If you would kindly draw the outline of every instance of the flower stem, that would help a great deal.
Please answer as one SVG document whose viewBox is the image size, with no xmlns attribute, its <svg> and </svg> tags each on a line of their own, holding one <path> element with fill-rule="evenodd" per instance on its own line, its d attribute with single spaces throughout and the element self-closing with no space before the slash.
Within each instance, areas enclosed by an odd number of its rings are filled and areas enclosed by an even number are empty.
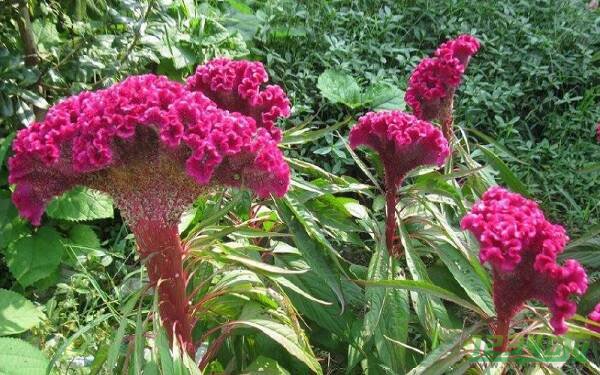
<svg viewBox="0 0 600 375">
<path fill-rule="evenodd" d="M 178 233 L 176 225 L 166 225 L 158 221 L 141 220 L 132 227 L 142 258 L 146 260 L 146 265 L 151 284 L 158 289 L 159 311 L 161 319 L 171 342 L 176 338 L 189 355 L 193 357 L 195 351 L 192 339 L 193 320 L 190 311 L 189 301 L 186 291 L 186 280 L 187 276 L 183 268 L 183 259 L 184 251 Z"/>
<path fill-rule="evenodd" d="M 501 353 L 506 351 L 508 346 L 509 337 L 510 319 L 504 319 L 499 317 L 495 323 L 494 330 L 494 334 L 497 340 L 499 340 L 497 345 L 494 346 L 494 351 Z"/>
<path fill-rule="evenodd" d="M 403 251 L 402 245 L 396 240 L 396 198 L 397 184 L 394 178 L 386 174 L 385 179 L 386 214 L 386 244 L 389 254 L 394 257 L 398 258 L 402 255 Z M 388 168 L 384 168 L 388 171 L 393 169 Z M 399 181 L 403 181 L 401 177 Z"/>
</svg>

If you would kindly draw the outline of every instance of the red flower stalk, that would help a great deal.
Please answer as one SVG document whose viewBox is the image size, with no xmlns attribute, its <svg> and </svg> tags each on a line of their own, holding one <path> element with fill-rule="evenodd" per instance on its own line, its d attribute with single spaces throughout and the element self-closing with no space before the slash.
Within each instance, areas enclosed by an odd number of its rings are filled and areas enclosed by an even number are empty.
<svg viewBox="0 0 600 375">
<path fill-rule="evenodd" d="M 593 311 L 588 314 L 588 319 L 594 322 L 594 324 L 590 323 L 587 324 L 587 327 L 592 330 L 600 334 L 600 303 L 598 303 L 595 307 Z"/>
<path fill-rule="evenodd" d="M 289 184 L 289 169 L 278 146 L 278 132 L 274 126 L 277 116 L 289 116 L 289 102 L 281 90 L 272 85 L 262 92 L 259 87 L 268 77 L 261 63 L 220 59 L 198 68 L 199 73 L 215 64 L 226 70 L 235 66 L 234 85 L 221 87 L 217 76 L 212 77 L 217 83 L 207 82 L 214 90 L 178 83 L 161 76 L 147 75 L 131 77 L 109 88 L 93 92 L 84 92 L 60 102 L 48 111 L 45 120 L 19 132 L 13 144 L 14 155 L 9 162 L 9 182 L 16 185 L 13 200 L 21 215 L 39 226 L 46 205 L 50 200 L 77 185 L 87 186 L 110 194 L 136 237 L 141 257 L 146 261 L 150 282 L 158 289 L 160 315 L 171 339 L 176 338 L 191 355 L 194 351 L 191 333 L 194 323 L 186 293 L 186 274 L 183 269 L 182 258 L 185 252 L 177 231 L 177 225 L 181 214 L 199 195 L 218 185 L 248 188 L 262 197 L 272 194 L 284 196 Z M 230 98 L 214 102 L 211 98 Z M 253 99 L 246 103 L 238 97 Z"/>
<path fill-rule="evenodd" d="M 596 139 L 599 144 L 600 142 L 600 121 L 596 126 Z"/>
<path fill-rule="evenodd" d="M 480 243 L 479 261 L 491 264 L 493 275 L 493 295 L 497 317 L 493 327 L 495 334 L 502 340 L 496 351 L 503 351 L 507 350 L 510 321 L 522 309 L 525 302 L 529 300 L 537 300 L 547 305 L 552 314 L 550 323 L 556 334 L 563 334 L 568 330 L 565 321 L 576 313 L 576 303 L 569 299 L 570 295 L 582 295 L 586 291 L 588 282 L 586 273 L 580 264 L 572 259 L 566 260 L 563 267 L 557 263 L 557 256 L 562 253 L 568 240 L 563 226 L 551 224 L 535 202 L 499 187 L 491 187 L 461 221 L 461 227 L 471 232 Z"/>
<path fill-rule="evenodd" d="M 401 255 L 402 250 L 400 245 L 395 245 L 395 238 L 396 224 L 395 219 L 396 193 L 407 173 L 420 166 L 429 165 L 442 165 L 449 154 L 448 143 L 438 128 L 428 122 L 420 120 L 409 114 L 397 111 L 386 111 L 382 112 L 370 112 L 360 118 L 356 126 L 351 129 L 349 137 L 350 145 L 353 148 L 363 145 L 370 147 L 379 154 L 384 168 L 387 214 L 386 219 L 386 243 L 389 253 L 397 257 Z"/>
<path fill-rule="evenodd" d="M 478 40 L 470 35 L 460 35 L 460 36 L 443 44 L 437 49 L 433 58 L 425 58 L 417 66 L 410 76 L 408 88 L 405 95 L 405 101 L 411 108 L 414 115 L 421 119 L 429 121 L 436 120 L 441 122 L 444 135 L 450 143 L 453 133 L 452 128 L 453 122 L 452 109 L 454 92 L 459 85 L 470 59 L 479 49 L 480 45 Z"/>
</svg>

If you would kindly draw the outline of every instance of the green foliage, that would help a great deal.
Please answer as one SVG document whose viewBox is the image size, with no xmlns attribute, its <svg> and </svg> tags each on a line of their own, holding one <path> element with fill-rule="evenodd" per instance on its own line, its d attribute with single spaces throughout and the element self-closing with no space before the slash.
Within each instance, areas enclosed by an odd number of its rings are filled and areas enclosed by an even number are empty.
<svg viewBox="0 0 600 375">
<path fill-rule="evenodd" d="M 12 338 L 0 338 L 0 373 L 8 375 L 37 375 L 44 374 L 48 363 L 48 360 L 41 351 L 30 344 L 21 340 Z"/>
<path fill-rule="evenodd" d="M 64 220 L 79 221 L 91 220 L 108 218 L 112 218 L 114 210 L 112 203 L 112 199 L 106 195 L 96 191 L 82 187 L 77 187 L 52 200 L 46 210 L 46 214 L 51 218 Z"/>
<path fill-rule="evenodd" d="M 0 289 L 0 336 L 12 335 L 24 332 L 30 329 L 40 323 L 44 316 L 32 303 L 17 293 L 4 289 Z"/>
<path fill-rule="evenodd" d="M 37 231 L 28 236 L 23 237 L 13 243 L 6 249 L 5 254 L 7 264 L 11 272 L 17 281 L 24 287 L 30 286 L 35 282 L 45 278 L 51 275 L 57 270 L 64 252 L 65 251 L 60 234 L 50 227 L 42 227 Z"/>
</svg>

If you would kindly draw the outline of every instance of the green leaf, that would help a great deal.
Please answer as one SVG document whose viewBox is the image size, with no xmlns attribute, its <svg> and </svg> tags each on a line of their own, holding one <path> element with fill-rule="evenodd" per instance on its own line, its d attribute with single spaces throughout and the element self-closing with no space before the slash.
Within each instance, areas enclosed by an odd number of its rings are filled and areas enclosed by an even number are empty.
<svg viewBox="0 0 600 375">
<path fill-rule="evenodd" d="M 408 374 L 413 375 L 434 375 L 447 373 L 450 367 L 454 364 L 459 361 L 467 355 L 470 352 L 462 349 L 470 340 L 472 336 L 480 330 L 482 326 L 480 323 L 476 325 L 464 330 L 461 334 L 439 346 L 425 357 L 418 366 L 411 370 Z"/>
<path fill-rule="evenodd" d="M 2 140 L 0 147 L 0 169 L 4 163 L 7 154 L 11 144 L 16 134 L 15 132 L 11 133 L 7 136 L 7 137 Z"/>
<path fill-rule="evenodd" d="M 480 308 L 448 291 L 445 289 L 427 282 L 411 280 L 381 280 L 377 281 L 361 280 L 356 280 L 357 283 L 367 286 L 404 289 L 412 291 L 424 292 L 455 303 L 466 308 L 476 312 L 483 316 L 487 316 Z"/>
<path fill-rule="evenodd" d="M 99 238 L 91 227 L 87 225 L 83 224 L 75 224 L 69 231 L 69 244 L 74 246 L 82 250 L 88 250 L 97 249 L 101 248 L 101 244 Z"/>
<path fill-rule="evenodd" d="M 50 227 L 41 227 L 38 231 L 29 236 L 21 238 L 10 245 L 6 252 L 6 258 L 8 266 L 12 274 L 24 288 L 52 274 L 59 266 L 64 250 L 60 234 Z"/>
<path fill-rule="evenodd" d="M 384 83 L 379 83 L 370 86 L 366 89 L 362 97 L 363 106 L 368 106 L 373 110 L 377 111 L 390 110 L 405 110 L 406 106 L 404 99 L 404 92 L 397 87 Z"/>
<path fill-rule="evenodd" d="M 54 199 L 48 206 L 46 213 L 53 218 L 74 221 L 93 220 L 97 219 L 112 218 L 114 214 L 114 210 L 111 198 L 100 192 L 83 187 L 78 187 Z"/>
<path fill-rule="evenodd" d="M 11 243 L 20 237 L 29 233 L 29 228 L 26 222 L 18 216 L 18 212 L 11 200 L 9 191 L 0 192 L 0 250 L 6 247 Z"/>
<path fill-rule="evenodd" d="M 261 355 L 256 358 L 254 362 L 243 371 L 242 370 L 242 374 L 253 375 L 257 374 L 268 375 L 289 375 L 290 373 L 284 368 L 280 366 L 278 362 L 270 358 L 265 357 Z"/>
<path fill-rule="evenodd" d="M 484 146 L 479 146 L 479 147 L 488 163 L 496 170 L 499 172 L 500 177 L 505 184 L 514 192 L 516 192 L 525 196 L 530 197 L 531 195 L 528 190 L 524 183 L 520 180 L 498 156 Z"/>
<path fill-rule="evenodd" d="M 5 289 L 0 289 L 0 335 L 10 335 L 24 332 L 37 325 L 44 318 L 44 314 L 38 309 L 28 300 L 19 294 Z"/>
<path fill-rule="evenodd" d="M 343 72 L 328 69 L 319 76 L 317 86 L 323 96 L 333 103 L 339 103 L 344 104 L 352 108 L 358 108 L 361 104 L 361 90 L 358 84 L 353 77 Z"/>
<path fill-rule="evenodd" d="M 5 375 L 41 375 L 46 374 L 46 368 L 48 365 L 48 360 L 41 351 L 30 344 L 22 340 L 11 338 L 0 338 L 0 374 Z"/>
<path fill-rule="evenodd" d="M 486 286 L 486 282 L 482 281 L 469 262 L 462 253 L 453 247 L 446 244 L 441 244 L 435 247 L 436 253 L 471 299 L 475 303 L 489 316 L 494 316 L 494 304 L 489 290 Z"/>
<path fill-rule="evenodd" d="M 244 320 L 235 321 L 229 324 L 241 325 L 255 328 L 259 330 L 281 345 L 284 348 L 292 355 L 304 363 L 313 371 L 321 375 L 322 373 L 321 367 L 312 353 L 309 348 L 304 348 L 300 343 L 300 341 L 293 329 L 288 326 L 270 320 L 262 319 L 250 319 Z"/>
</svg>

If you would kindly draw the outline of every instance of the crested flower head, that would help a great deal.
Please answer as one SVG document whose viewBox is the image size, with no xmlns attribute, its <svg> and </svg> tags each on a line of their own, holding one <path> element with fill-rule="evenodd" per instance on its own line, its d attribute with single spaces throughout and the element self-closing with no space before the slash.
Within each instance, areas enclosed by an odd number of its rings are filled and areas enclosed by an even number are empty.
<svg viewBox="0 0 600 375">
<path fill-rule="evenodd" d="M 411 108 L 415 116 L 421 119 L 428 120 L 441 119 L 445 116 L 450 116 L 444 111 L 450 111 L 452 97 L 461 80 L 470 59 L 478 50 L 480 46 L 479 41 L 471 35 L 462 35 L 443 44 L 437 49 L 433 58 L 424 58 L 413 71 L 409 79 L 408 88 L 405 95 L 405 101 Z"/>
<path fill-rule="evenodd" d="M 587 327 L 592 330 L 598 333 L 600 333 L 600 303 L 598 303 L 595 307 L 593 311 L 588 314 L 587 318 L 596 324 L 592 324 L 588 323 Z"/>
<path fill-rule="evenodd" d="M 282 89 L 275 85 L 269 85 L 262 89 L 263 84 L 268 81 L 268 76 L 262 63 L 246 61 L 234 61 L 224 58 L 218 58 L 198 67 L 194 75 L 187 79 L 187 88 L 191 91 L 200 91 L 220 106 L 253 118 L 258 126 L 267 129 L 276 141 L 281 140 L 281 131 L 274 125 L 277 118 L 290 116 L 290 102 Z"/>
<path fill-rule="evenodd" d="M 521 196 L 499 187 L 493 187 L 485 193 L 480 201 L 474 204 L 469 214 L 462 219 L 461 227 L 471 232 L 480 243 L 480 259 L 482 263 L 489 262 L 494 270 L 494 298 L 499 318 L 510 320 L 522 307 L 523 302 L 532 299 L 540 300 L 548 306 L 553 315 L 550 323 L 557 334 L 563 333 L 567 330 L 565 320 L 575 314 L 576 304 L 570 300 L 570 295 L 582 295 L 587 290 L 587 277 L 585 271 L 577 261 L 568 259 L 562 267 L 557 262 L 557 257 L 563 251 L 568 239 L 563 227 L 550 223 L 536 203 Z"/>
<path fill-rule="evenodd" d="M 414 168 L 426 165 L 442 165 L 449 154 L 448 143 L 438 128 L 429 123 L 404 112 L 396 111 L 385 111 L 381 112 L 370 112 L 360 118 L 356 126 L 352 128 L 349 138 L 350 146 L 354 148 L 363 145 L 370 147 L 379 154 L 384 165 L 386 176 L 391 177 L 396 188 L 400 183 L 403 177 Z"/>
<path fill-rule="evenodd" d="M 248 188 L 263 197 L 271 193 L 281 196 L 286 192 L 289 182 L 289 169 L 277 145 L 278 139 L 274 121 L 279 115 L 289 115 L 289 104 L 280 88 L 270 90 L 278 92 L 278 100 L 287 104 L 287 110 L 266 110 L 266 103 L 276 96 L 258 92 L 248 103 L 248 114 L 244 113 L 243 102 L 214 101 L 202 92 L 189 90 L 186 86 L 161 76 L 144 75 L 131 77 L 106 89 L 78 94 L 58 103 L 49 110 L 43 122 L 35 123 L 19 132 L 13 144 L 14 155 L 9 162 L 9 182 L 17 186 L 12 198 L 21 214 L 35 224 L 39 224 L 43 212 L 49 200 L 77 185 L 84 185 L 110 193 L 128 219 L 134 221 L 137 217 L 158 215 L 159 219 L 171 222 L 177 220 L 184 208 L 209 186 L 218 184 Z M 209 87 L 220 87 L 220 76 L 214 76 L 216 83 L 208 82 Z M 262 112 L 261 123 L 253 116 Z M 250 84 L 244 95 L 250 98 Z M 266 78 L 266 73 L 260 77 L 261 84 Z M 271 123 L 266 127 L 265 118 Z"/>
</svg>

